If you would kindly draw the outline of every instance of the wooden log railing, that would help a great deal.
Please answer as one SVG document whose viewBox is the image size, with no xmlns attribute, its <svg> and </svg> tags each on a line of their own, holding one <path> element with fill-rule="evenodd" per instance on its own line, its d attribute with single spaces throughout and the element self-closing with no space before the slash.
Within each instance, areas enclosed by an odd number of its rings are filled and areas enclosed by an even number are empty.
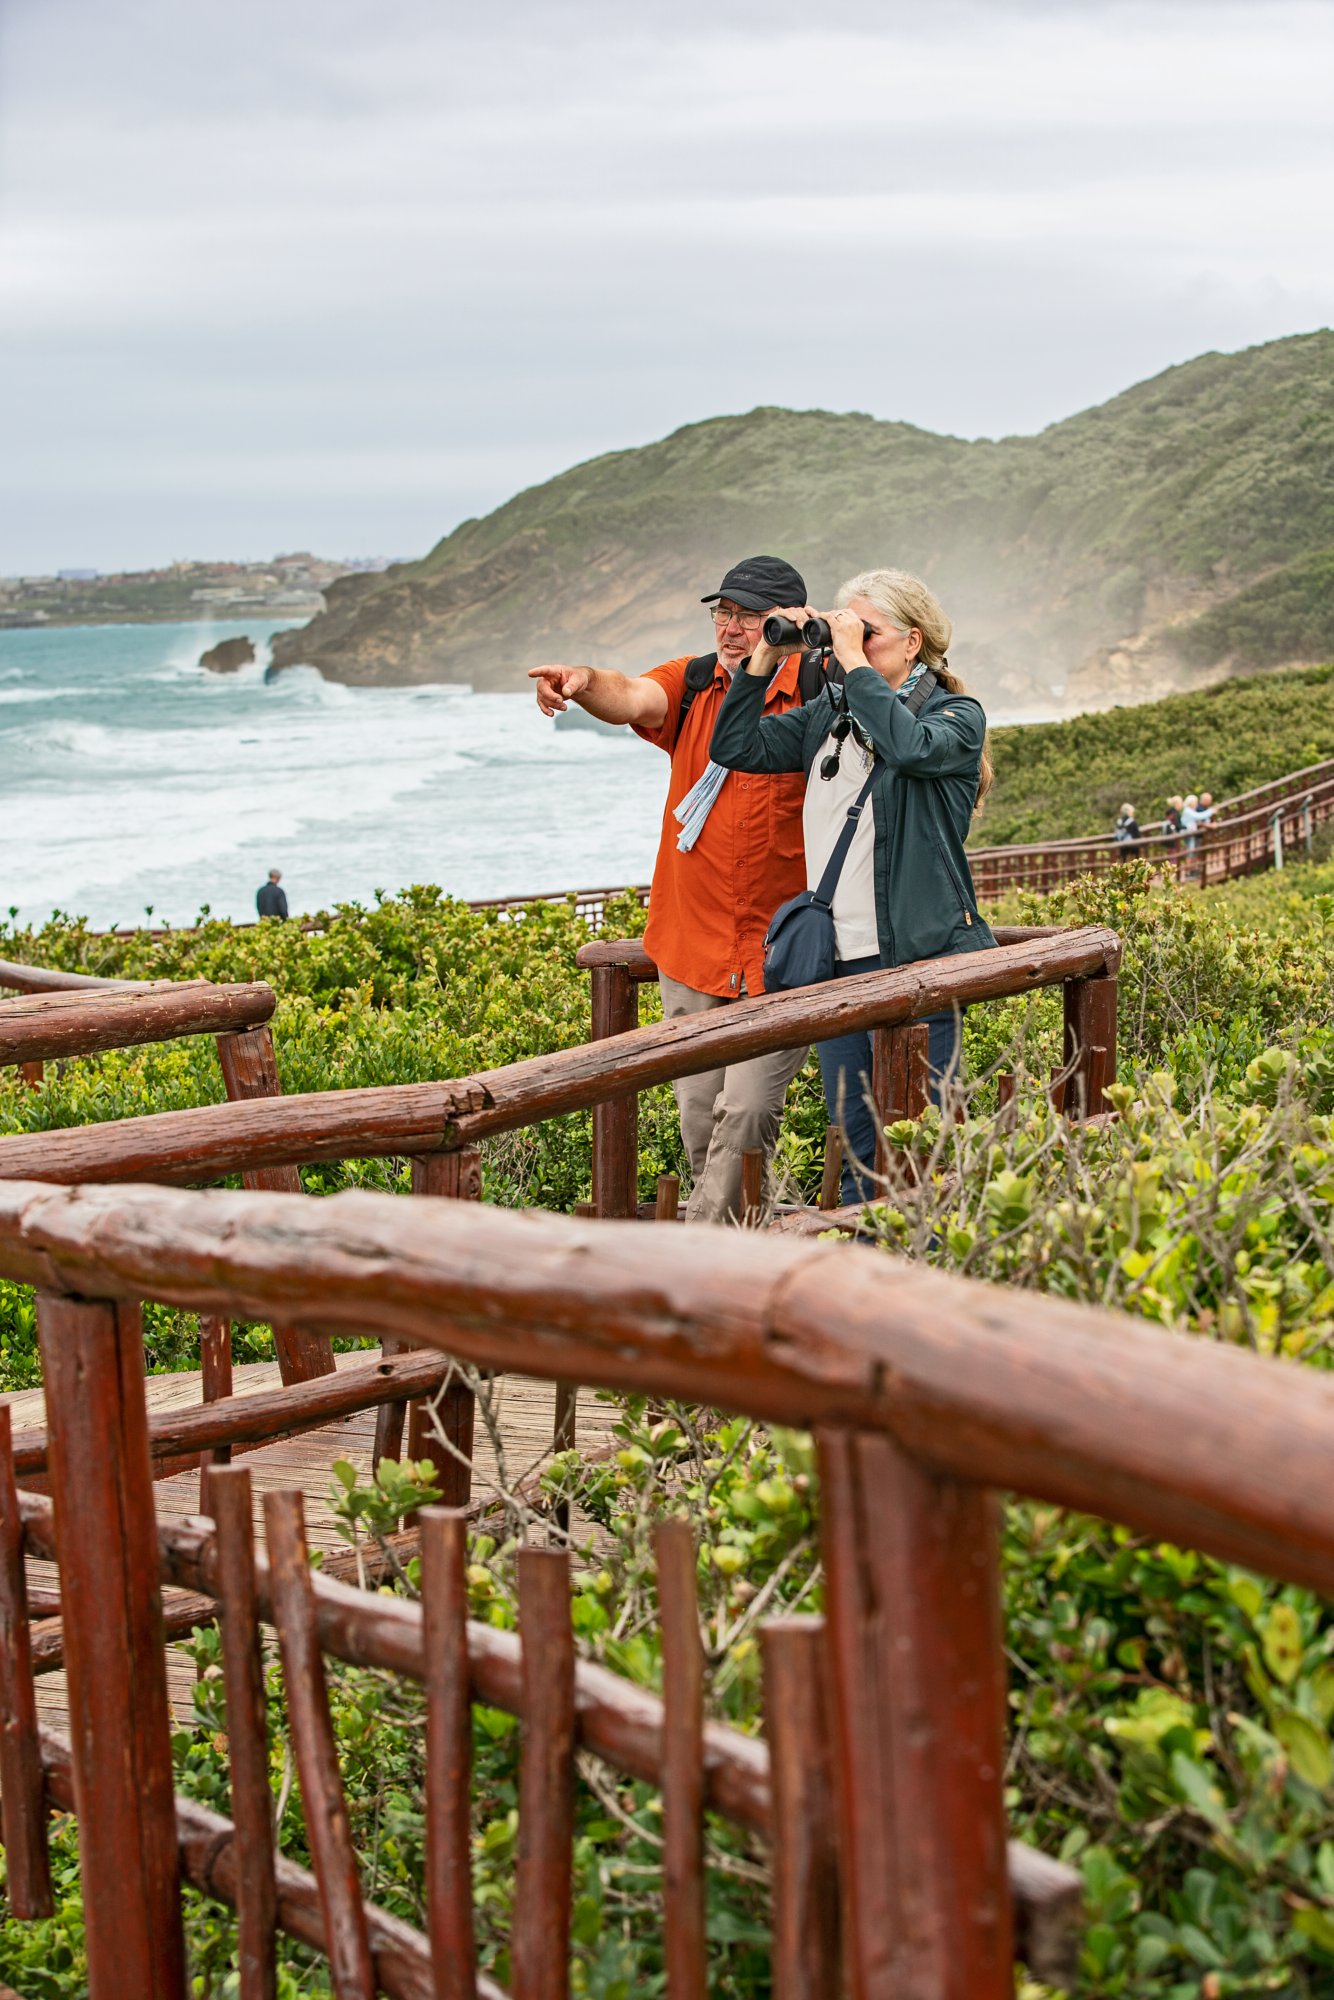
<svg viewBox="0 0 1334 2000">
<path fill-rule="evenodd" d="M 0 1003 L 0 1064 L 18 1064 L 27 1083 L 40 1085 L 46 1062 L 203 1034 L 214 1035 L 227 1098 L 234 1103 L 281 1096 L 281 1088 L 270 1022 L 277 1000 L 267 983 L 217 985 L 206 982 L 120 982 L 0 962 L 0 984 L 19 989 L 21 997 Z M 333 1371 L 333 1356 L 327 1339 L 297 1333 L 280 1324 L 274 1327 L 275 1348 L 283 1383 L 312 1379 Z M 301 1192 L 301 1184 L 295 1164 L 246 1170 L 245 1185 L 272 1191 Z"/>
<path fill-rule="evenodd" d="M 993 974 L 1008 982 L 1021 964 L 1037 975 L 1003 990 L 1015 992 L 1060 983 L 1064 993 L 1064 1043 L 1059 1075 L 1060 1102 L 1075 1116 L 1098 1116 L 1108 1108 L 1107 1086 L 1115 1081 L 1118 939 L 1109 931 L 1017 926 L 996 928 L 999 951 L 926 962 L 806 990 L 832 999 L 867 982 L 881 982 L 885 993 L 913 989 L 918 1004 L 849 1018 L 826 1011 L 839 1025 L 816 1026 L 810 1009 L 800 1017 L 813 1025 L 790 1046 L 869 1026 L 872 1044 L 871 1090 L 881 1127 L 897 1118 L 918 1116 L 927 1102 L 925 1033 L 919 1017 L 953 1001 L 961 1006 L 999 994 Z M 593 941 L 580 949 L 575 962 L 590 973 L 593 1045 L 635 1031 L 639 1021 L 639 987 L 658 978 L 658 968 L 641 939 Z M 593 1121 L 593 1210 L 605 1218 L 632 1218 L 641 1212 L 638 1191 L 638 1086 L 595 1105 Z M 734 1056 L 733 1041 L 719 1044 L 709 1068 L 760 1051 L 746 1045 Z M 936 997 L 946 989 L 930 984 L 946 966 L 956 968 L 948 999 Z M 837 1171 L 827 1175 L 823 1205 L 834 1205 Z M 1093 959 L 1081 948 L 1069 949 L 1075 938 L 1096 940 Z M 720 1010 L 686 1018 L 697 1023 L 719 1023 Z M 756 1003 L 739 1001 L 724 1012 L 730 1016 Z M 838 1129 L 830 1127 L 830 1148 L 839 1145 Z M 883 1144 L 876 1165 L 884 1171 Z"/>
<path fill-rule="evenodd" d="M 235 1173 L 307 1162 L 454 1152 L 545 1119 L 603 1104 L 673 1078 L 850 1031 L 911 1023 L 932 1012 L 1073 982 L 1114 980 L 1121 959 L 1119 939 L 1102 926 L 1025 932 L 995 950 L 918 963 L 773 996 L 741 1000 L 726 1009 L 625 1031 L 589 1043 L 451 1081 L 314 1093 L 178 1111 L 0 1139 L 0 1179 L 38 1177 L 55 1182 L 106 1181 L 202 1182 Z M 1102 1090 L 1114 1073 L 1114 1049 L 1090 1043 L 1075 1053 L 1088 1070 L 1087 1111 L 1103 1109 Z"/>
<path fill-rule="evenodd" d="M 248 1189 L 300 1193 L 297 1162 L 414 1155 L 413 1193 L 478 1199 L 481 1191 L 476 1141 L 593 1104 L 595 1211 L 604 1216 L 634 1215 L 636 1200 L 635 1092 L 651 1084 L 856 1028 L 872 1028 L 877 1052 L 875 1085 L 885 1120 L 920 1109 L 921 1063 L 899 1062 L 922 1014 L 1060 983 L 1065 986 L 1069 1110 L 1100 1113 L 1115 1071 L 1117 937 L 1099 926 L 1073 930 L 1025 929 L 1003 932 L 998 950 L 883 971 L 638 1029 L 636 984 L 654 971 L 640 945 L 593 945 L 580 958 L 593 968 L 595 1041 L 457 1081 L 281 1097 L 268 1027 L 219 1039 L 231 1103 L 0 1139 L 0 1180 L 197 1182 L 240 1172 Z M 400 1454 L 407 1416 L 409 1454 L 432 1459 L 449 1504 L 467 1503 L 474 1410 L 473 1391 L 458 1379 L 429 1410 L 426 1400 L 384 1402 L 377 1425 L 376 1458 Z M 284 1383 L 326 1375 L 334 1365 L 328 1336 L 277 1320 L 273 1330 Z M 559 1450 L 575 1444 L 575 1388 L 566 1383 L 558 1394 L 554 1429 Z M 159 1462 L 164 1474 L 180 1466 L 165 1454 Z"/>
<path fill-rule="evenodd" d="M 465 1628 L 471 1695 L 521 1714 L 532 1781 L 519 1780 L 529 1848 L 525 1925 L 558 1940 L 569 1883 L 568 1761 L 576 1740 L 671 1790 L 686 1898 L 695 1895 L 690 1818 L 704 1803 L 770 1834 L 782 1992 L 836 1993 L 840 1948 L 855 2000 L 1010 2000 L 1014 1851 L 1006 1843 L 1001 1792 L 1004 1675 L 994 1494 L 1012 1489 L 1334 1595 L 1334 1538 L 1322 1478 L 1334 1437 L 1334 1383 L 1115 1314 L 885 1262 L 872 1251 L 702 1231 L 688 1260 L 660 1228 L 411 1203 L 359 1192 L 296 1205 L 266 1194 L 12 1185 L 0 1190 L 0 1273 L 38 1285 L 44 1363 L 67 1384 L 53 1411 L 53 1498 L 15 1496 L 26 1545 L 99 1582 L 70 1606 L 71 1745 L 43 1745 L 45 1785 L 80 1816 L 92 2000 L 130 1990 L 177 2000 L 182 1989 L 176 1869 L 241 1908 L 275 1907 L 280 1926 L 325 1948 L 346 1944 L 344 1991 L 368 1991 L 366 1963 L 388 1993 L 426 1997 L 431 1987 L 432 1942 L 366 1907 L 344 1851 L 316 1852 L 315 1879 L 245 1850 L 229 1826 L 169 1796 L 169 1719 L 160 1667 L 160 1578 L 237 1603 L 211 1522 L 157 1528 L 152 1516 L 147 1419 L 122 1361 L 138 1341 L 131 1301 L 149 1295 L 212 1314 L 278 1314 L 326 1331 L 370 1328 L 474 1363 L 673 1397 L 814 1430 L 820 1459 L 826 1622 L 764 1639 L 783 1652 L 772 1676 L 828 1734 L 794 1747 L 770 1711 L 768 1747 L 694 1722 L 689 1672 L 665 1704 L 570 1656 L 559 1558 L 521 1592 L 520 1635 Z M 432 1687 L 431 1830 L 433 1883 L 451 1879 L 438 1843 L 459 1826 L 458 1617 L 458 1530 L 442 1527 L 426 1609 L 298 1575 L 299 1523 L 288 1507 L 281 1554 L 253 1561 L 253 1614 L 276 1620 L 306 1697 L 296 1748 L 304 1795 L 335 1816 L 312 1649 L 407 1673 Z M 40 1902 L 41 1792 L 17 1756 L 2 1775 L 6 1843 L 26 1853 Z M 23 1677 L 22 1604 L 0 1623 L 0 1690 Z M 514 1961 L 546 1968 L 528 1991 L 565 1995 L 563 1958 L 526 1938 Z M 697 1964 L 693 1904 L 676 1901 L 671 1964 Z M 424 1618 L 455 1660 L 452 1695 L 424 1641 Z M 833 1931 L 829 1870 L 836 1853 L 847 1925 L 840 1945 Z M 439 1936 L 458 1937 L 458 1901 L 441 1890 Z M 799 1827 L 774 1807 L 797 1793 L 812 1817 Z M 106 1506 L 89 1507 L 88 1464 L 96 1463 Z M 529 1633 L 546 1671 L 532 1675 Z M 692 1785 L 681 1744 L 701 1765 Z"/>
</svg>

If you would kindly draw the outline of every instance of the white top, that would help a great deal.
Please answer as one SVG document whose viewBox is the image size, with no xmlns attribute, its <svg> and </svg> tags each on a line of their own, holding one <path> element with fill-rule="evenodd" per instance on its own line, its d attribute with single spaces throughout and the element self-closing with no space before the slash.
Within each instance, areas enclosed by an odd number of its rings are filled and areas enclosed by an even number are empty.
<svg viewBox="0 0 1334 2000">
<path fill-rule="evenodd" d="M 821 762 L 838 747 L 832 733 L 826 737 L 811 767 L 802 810 L 808 889 L 816 890 L 832 850 L 871 768 L 873 752 L 859 743 L 854 732 L 844 738 L 839 770 L 831 780 L 819 776 Z M 874 896 L 874 816 L 869 796 L 864 806 L 833 897 L 836 958 L 845 961 L 880 955 Z"/>
</svg>

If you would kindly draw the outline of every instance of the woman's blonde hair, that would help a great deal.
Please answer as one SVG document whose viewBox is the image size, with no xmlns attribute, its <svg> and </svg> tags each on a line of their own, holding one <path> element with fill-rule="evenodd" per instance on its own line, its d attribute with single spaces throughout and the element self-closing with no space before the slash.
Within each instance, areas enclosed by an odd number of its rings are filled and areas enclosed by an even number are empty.
<svg viewBox="0 0 1334 2000">
<path fill-rule="evenodd" d="M 919 577 L 901 570 L 885 568 L 862 572 L 843 584 L 836 595 L 838 608 L 846 608 L 854 598 L 864 598 L 875 606 L 900 633 L 915 628 L 921 633 L 920 659 L 930 667 L 940 685 L 953 694 L 967 693 L 964 682 L 948 667 L 947 654 L 952 635 L 952 623 L 930 589 Z M 975 805 L 977 811 L 993 781 L 993 768 L 989 752 L 989 738 L 984 735 Z"/>
</svg>

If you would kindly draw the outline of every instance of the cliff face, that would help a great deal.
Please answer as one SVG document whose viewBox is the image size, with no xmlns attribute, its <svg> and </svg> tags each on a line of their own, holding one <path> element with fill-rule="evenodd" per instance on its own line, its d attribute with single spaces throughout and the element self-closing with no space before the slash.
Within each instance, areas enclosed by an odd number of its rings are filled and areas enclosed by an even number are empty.
<svg viewBox="0 0 1334 2000">
<path fill-rule="evenodd" d="M 707 650 L 711 628 L 697 600 L 739 555 L 769 549 L 796 561 L 820 604 L 850 572 L 887 563 L 918 570 L 940 595 L 956 626 L 952 661 L 984 697 L 1011 707 L 1131 701 L 1260 666 L 1321 660 L 1334 654 L 1334 335 L 1324 331 L 1230 356 L 1206 355 L 1033 437 L 969 443 L 862 416 L 766 409 L 689 427 L 656 444 L 591 461 L 457 529 L 420 562 L 333 583 L 323 615 L 273 641 L 275 664 L 311 663 L 331 679 L 377 685 L 459 680 L 487 690 L 522 687 L 527 666 L 551 659 L 636 669 L 686 650 Z"/>
</svg>

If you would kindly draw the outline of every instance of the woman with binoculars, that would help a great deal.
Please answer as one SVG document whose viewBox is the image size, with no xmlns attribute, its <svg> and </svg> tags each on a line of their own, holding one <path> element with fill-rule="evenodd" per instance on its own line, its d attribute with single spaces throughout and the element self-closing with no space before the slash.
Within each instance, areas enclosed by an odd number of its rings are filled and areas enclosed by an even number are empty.
<svg viewBox="0 0 1334 2000">
<path fill-rule="evenodd" d="M 984 712 L 947 666 L 951 623 L 925 584 L 901 570 L 864 571 L 843 585 L 826 620 L 806 607 L 787 607 L 766 622 L 760 642 L 732 681 L 715 726 L 710 756 L 723 767 L 757 773 L 806 772 L 803 824 L 808 886 L 816 891 L 843 836 L 844 854 L 831 890 L 835 978 L 993 946 L 996 940 L 979 914 L 964 844 L 972 816 L 991 781 Z M 842 1197 L 849 1204 L 872 1195 L 877 1132 L 870 1092 L 871 1035 L 862 1031 L 821 1043 L 818 1050 L 830 1119 L 846 1134 Z M 767 680 L 795 643 L 832 650 L 825 691 L 809 706 L 766 717 L 762 711 Z M 954 1010 L 928 1017 L 933 1099 L 958 1064 L 960 1017 Z"/>
</svg>

